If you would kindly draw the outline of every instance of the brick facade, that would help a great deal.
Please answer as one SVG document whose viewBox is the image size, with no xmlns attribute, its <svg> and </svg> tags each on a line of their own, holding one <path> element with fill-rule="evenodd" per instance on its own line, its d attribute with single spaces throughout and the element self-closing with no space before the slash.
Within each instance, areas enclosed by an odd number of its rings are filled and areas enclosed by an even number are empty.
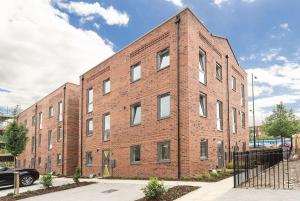
<svg viewBox="0 0 300 201">
<path fill-rule="evenodd" d="M 18 115 L 18 122 L 26 124 L 28 131 L 28 142 L 25 151 L 17 159 L 17 167 L 27 167 L 36 168 L 41 173 L 53 171 L 58 175 L 72 175 L 78 164 L 78 152 L 79 108 L 79 102 L 80 86 L 70 83 L 66 83 Z M 42 112 L 42 125 L 40 129 L 39 113 L 40 115 Z M 63 104 L 62 105 L 61 115 L 59 115 L 59 103 Z M 51 142 L 49 145 L 48 142 L 49 132 L 51 132 Z M 61 154 L 61 164 L 58 163 L 59 154 Z M 53 108 L 52 113 L 52 117 L 50 114 L 51 107 Z"/>
<path fill-rule="evenodd" d="M 247 74 L 239 65 L 227 39 L 212 35 L 207 29 L 194 15 L 188 8 L 176 15 L 181 18 L 174 16 L 159 26 L 81 76 L 81 83 L 79 145 L 79 165 L 82 169 L 82 174 L 86 176 L 92 174 L 103 176 L 138 177 L 147 177 L 151 176 L 166 177 L 190 176 L 211 169 L 217 168 L 224 165 L 224 161 L 228 162 L 229 158 L 228 152 L 238 147 L 242 150 L 243 142 L 247 149 L 249 138 L 248 134 L 247 89 Z M 170 116 L 162 119 L 158 118 L 158 97 L 166 93 L 170 95 Z M 205 85 L 199 82 L 199 50 L 205 53 L 206 79 Z M 170 145 L 170 159 L 160 163 L 158 146 L 162 141 Z M 169 65 L 165 68 L 158 70 L 158 53 L 168 48 L 170 61 Z M 141 122 L 137 125 L 131 125 L 131 109 L 137 102 L 141 107 Z M 223 107 L 223 129 L 217 131 L 216 102 L 221 100 Z M 109 141 L 104 141 L 103 114 L 110 114 L 110 137 Z M 206 94 L 207 116 L 202 118 L 199 114 L 199 97 L 200 93 Z M 131 163 L 131 147 L 135 145 L 140 145 L 140 163 Z M 139 63 L 141 67 L 141 78 L 133 83 L 131 77 L 131 67 Z M 200 158 L 200 140 L 207 140 L 208 148 L 208 158 Z M 88 89 L 93 89 L 93 112 L 88 112 Z M 109 94 L 103 94 L 104 81 L 109 79 L 111 85 Z M 221 66 L 222 76 L 221 80 L 216 79 L 216 63 Z M 88 136 L 87 129 L 88 119 L 93 121 L 93 133 Z M 233 133 L 233 108 L 236 108 L 236 133 Z M 244 84 L 244 106 L 241 105 L 241 84 Z M 236 80 L 236 90 L 231 89 L 232 75 Z M 224 144 L 224 152 L 217 148 L 219 143 L 219 148 Z M 115 160 L 115 168 L 110 164 Z M 110 161 L 105 160 L 107 153 Z M 242 125 L 242 116 L 246 125 Z"/>
</svg>

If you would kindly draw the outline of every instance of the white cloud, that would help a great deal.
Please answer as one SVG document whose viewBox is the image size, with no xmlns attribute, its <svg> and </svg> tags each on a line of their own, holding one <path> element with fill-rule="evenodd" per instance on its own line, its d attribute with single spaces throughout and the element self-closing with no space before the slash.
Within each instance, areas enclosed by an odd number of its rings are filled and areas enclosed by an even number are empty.
<svg viewBox="0 0 300 201">
<path fill-rule="evenodd" d="M 107 8 L 102 7 L 99 2 L 92 3 L 88 3 L 80 1 L 81 2 L 72 2 L 74 1 L 68 2 L 64 2 L 59 0 L 53 3 L 55 3 L 61 9 L 63 9 L 71 13 L 75 14 L 79 16 L 88 17 L 92 15 L 96 15 L 101 17 L 105 20 L 108 25 L 127 25 L 129 21 L 129 17 L 127 13 L 116 10 L 112 5 Z"/>
<path fill-rule="evenodd" d="M 108 42 L 92 31 L 83 30 L 70 25 L 66 19 L 58 16 L 57 10 L 52 7 L 49 1 L 33 0 L 11 0 L 0 2 L 0 78 L 0 86 L 5 89 L 9 89 L 12 93 L 1 93 L 0 98 L 0 105 L 9 106 L 14 106 L 18 104 L 24 108 L 32 104 L 36 101 L 67 81 L 78 83 L 80 75 L 106 58 L 114 53 L 112 47 Z M 65 16 L 62 12 L 61 16 Z"/>
<path fill-rule="evenodd" d="M 253 3 L 257 0 L 242 0 L 242 2 L 249 3 Z"/>
<path fill-rule="evenodd" d="M 254 54 L 249 55 L 251 56 L 242 56 L 239 58 L 243 61 L 248 61 L 255 60 L 256 59 L 256 55 Z"/>
<path fill-rule="evenodd" d="M 273 87 L 266 85 L 260 85 L 258 86 L 254 86 L 255 92 L 255 97 L 258 97 L 262 95 L 270 95 L 272 94 L 274 90 L 273 91 Z M 252 87 L 251 78 L 248 78 L 249 83 L 248 84 L 248 96 L 251 97 L 252 97 Z"/>
<path fill-rule="evenodd" d="M 287 31 L 291 31 L 290 27 L 289 29 L 289 24 L 287 23 L 284 23 L 280 24 L 280 27 L 285 30 Z"/>
<path fill-rule="evenodd" d="M 278 55 L 281 50 L 281 48 L 272 48 L 267 51 L 268 52 L 261 53 L 262 59 L 263 62 L 267 62 L 271 61 Z"/>
<path fill-rule="evenodd" d="M 99 24 L 95 22 L 94 24 L 93 22 L 93 26 L 98 30 L 100 29 L 100 25 Z"/>
<path fill-rule="evenodd" d="M 182 1 L 183 0 L 166 0 L 164 1 L 170 2 L 176 6 L 179 7 L 184 7 L 184 5 Z"/>
</svg>

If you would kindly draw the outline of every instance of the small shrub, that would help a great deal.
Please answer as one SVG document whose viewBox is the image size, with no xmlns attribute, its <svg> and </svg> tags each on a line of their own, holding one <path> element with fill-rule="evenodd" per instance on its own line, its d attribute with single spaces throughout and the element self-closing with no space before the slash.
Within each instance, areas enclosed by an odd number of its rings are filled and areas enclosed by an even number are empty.
<svg viewBox="0 0 300 201">
<path fill-rule="evenodd" d="M 79 183 L 79 179 L 81 174 L 80 168 L 78 167 L 77 167 L 74 174 L 72 178 L 73 178 L 73 180 L 75 183 Z"/>
<path fill-rule="evenodd" d="M 233 169 L 233 163 L 231 162 L 226 164 L 226 169 Z"/>
<path fill-rule="evenodd" d="M 144 194 L 147 199 L 155 199 L 157 198 L 165 192 L 166 192 L 166 189 L 163 183 L 156 178 L 150 178 L 146 187 L 142 189 Z"/>
<path fill-rule="evenodd" d="M 41 181 L 40 182 L 43 186 L 44 188 L 48 188 L 52 186 L 53 186 L 53 182 L 52 175 L 50 174 L 45 174 L 47 175 L 43 175 L 41 178 Z"/>
</svg>

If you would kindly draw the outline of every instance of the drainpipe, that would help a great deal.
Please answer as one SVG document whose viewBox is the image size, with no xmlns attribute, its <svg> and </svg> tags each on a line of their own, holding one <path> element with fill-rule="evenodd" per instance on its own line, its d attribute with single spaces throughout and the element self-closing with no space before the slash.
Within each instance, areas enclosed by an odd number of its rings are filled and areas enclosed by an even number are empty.
<svg viewBox="0 0 300 201">
<path fill-rule="evenodd" d="M 34 140 L 34 167 L 32 168 L 36 168 L 36 150 L 37 150 L 36 146 L 36 142 L 37 130 L 37 118 L 38 120 L 37 113 L 37 103 L 35 106 L 35 125 Z"/>
<path fill-rule="evenodd" d="M 62 137 L 62 161 L 61 174 L 64 175 L 64 152 L 65 136 L 65 110 L 66 106 L 65 105 L 66 89 L 66 84 L 63 89 L 63 112 L 62 133 L 63 137 L 62 135 L 63 139 Z"/>
<path fill-rule="evenodd" d="M 226 60 L 226 64 L 227 76 L 227 95 L 226 93 L 227 97 L 227 122 L 228 126 L 227 130 L 228 140 L 228 148 L 229 158 L 229 162 L 231 162 L 231 154 L 230 156 L 231 150 L 230 133 L 230 97 L 229 92 L 230 94 L 229 76 L 229 56 L 227 55 L 225 56 Z"/>
<path fill-rule="evenodd" d="M 177 176 L 179 180 L 181 177 L 181 167 L 180 158 L 181 160 L 180 153 L 180 131 L 180 71 L 179 73 L 180 67 L 180 50 L 179 52 L 180 43 L 179 45 L 180 39 L 180 15 L 177 15 L 176 18 L 175 22 L 176 26 L 176 44 L 177 62 L 177 143 L 178 151 L 177 156 L 178 156 L 177 160 L 178 164 L 177 163 L 178 169 L 178 174 Z"/>
<path fill-rule="evenodd" d="M 83 123 L 82 124 L 83 116 L 83 95 L 84 91 L 83 93 L 84 88 L 83 85 L 84 81 L 84 77 L 82 74 L 81 79 L 81 98 L 80 115 L 80 125 L 79 123 L 80 127 L 80 171 L 82 176 L 82 172 L 83 164 L 82 162 L 83 158 L 83 153 L 82 155 L 83 149 L 83 144 L 82 140 L 83 136 L 83 129 L 82 131 Z"/>
</svg>

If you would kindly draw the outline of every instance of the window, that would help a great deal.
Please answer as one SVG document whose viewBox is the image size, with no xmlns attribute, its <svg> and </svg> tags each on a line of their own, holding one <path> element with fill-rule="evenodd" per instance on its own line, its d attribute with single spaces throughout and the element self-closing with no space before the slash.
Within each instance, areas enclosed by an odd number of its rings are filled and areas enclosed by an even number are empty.
<svg viewBox="0 0 300 201">
<path fill-rule="evenodd" d="M 38 157 L 38 166 L 41 166 L 41 157 Z"/>
<path fill-rule="evenodd" d="M 89 113 L 93 111 L 93 90 L 91 87 L 89 90 L 88 88 L 87 97 L 88 100 L 87 101 L 87 112 Z"/>
<path fill-rule="evenodd" d="M 137 125 L 141 123 L 141 104 L 139 103 L 137 103 L 131 106 L 131 125 Z"/>
<path fill-rule="evenodd" d="M 48 150 L 52 149 L 52 132 L 50 129 L 48 132 Z"/>
<path fill-rule="evenodd" d="M 200 48 L 199 55 L 199 81 L 204 84 L 206 84 L 206 53 L 202 50 Z"/>
<path fill-rule="evenodd" d="M 217 130 L 222 131 L 223 129 L 223 103 L 221 101 L 217 101 L 216 108 L 217 114 L 216 112 L 217 124 Z"/>
<path fill-rule="evenodd" d="M 58 104 L 58 120 L 60 123 L 63 119 L 63 104 L 64 103 L 60 102 Z"/>
<path fill-rule="evenodd" d="M 244 86 L 245 85 L 241 84 L 241 106 L 245 106 L 245 91 Z"/>
<path fill-rule="evenodd" d="M 236 91 L 236 79 L 233 75 L 232 78 L 232 90 Z"/>
<path fill-rule="evenodd" d="M 41 111 L 39 114 L 39 129 L 42 129 L 43 119 L 43 115 Z"/>
<path fill-rule="evenodd" d="M 141 159 L 141 146 L 139 145 L 133 145 L 135 146 L 131 146 L 130 149 L 130 154 L 131 164 L 133 164 L 140 163 Z"/>
<path fill-rule="evenodd" d="M 40 133 L 38 136 L 38 144 L 39 148 L 41 145 L 41 141 L 42 135 Z"/>
<path fill-rule="evenodd" d="M 26 159 L 23 159 L 23 166 L 25 169 L 26 165 Z"/>
<path fill-rule="evenodd" d="M 103 115 L 103 141 L 107 141 L 110 140 L 110 113 L 107 113 Z"/>
<path fill-rule="evenodd" d="M 158 161 L 161 162 L 170 162 L 170 142 L 168 141 L 166 142 L 162 142 L 158 143 Z"/>
<path fill-rule="evenodd" d="M 35 149 L 35 138 L 36 137 L 32 136 L 31 143 L 31 152 L 33 153 Z"/>
<path fill-rule="evenodd" d="M 131 82 L 133 82 L 139 80 L 141 77 L 141 67 L 140 63 L 136 64 L 131 67 Z"/>
<path fill-rule="evenodd" d="M 35 118 L 36 120 L 35 116 L 32 116 L 32 126 L 36 125 L 35 124 Z"/>
<path fill-rule="evenodd" d="M 88 166 L 92 166 L 93 160 L 92 152 L 87 152 L 86 155 L 86 165 Z"/>
<path fill-rule="evenodd" d="M 203 160 L 208 159 L 208 140 L 206 139 L 202 139 L 200 142 L 200 159 Z"/>
<path fill-rule="evenodd" d="M 216 77 L 220 82 L 222 79 L 222 66 L 220 64 L 216 63 Z"/>
<path fill-rule="evenodd" d="M 91 136 L 93 133 L 93 119 L 88 119 L 87 122 L 87 136 Z"/>
<path fill-rule="evenodd" d="M 54 111 L 53 106 L 50 106 L 49 109 L 49 118 L 53 117 L 54 113 Z"/>
<path fill-rule="evenodd" d="M 200 93 L 199 102 L 199 110 L 200 116 L 207 117 L 207 95 L 203 93 Z"/>
<path fill-rule="evenodd" d="M 242 128 L 245 128 L 245 114 L 246 113 L 242 112 L 241 119 L 242 124 Z"/>
<path fill-rule="evenodd" d="M 57 140 L 58 142 L 62 140 L 63 136 L 63 128 L 62 127 L 58 127 L 57 132 Z"/>
<path fill-rule="evenodd" d="M 159 70 L 167 67 L 170 65 L 170 61 L 169 50 L 168 48 L 166 49 L 165 49 L 157 54 L 158 66 L 158 68 Z"/>
<path fill-rule="evenodd" d="M 110 79 L 106 79 L 108 80 L 104 80 L 103 83 L 103 95 L 105 95 L 109 93 L 110 93 L 111 89 L 111 86 Z"/>
<path fill-rule="evenodd" d="M 25 128 L 27 128 L 27 120 L 25 120 L 24 123 Z"/>
<path fill-rule="evenodd" d="M 166 118 L 170 116 L 170 94 L 168 93 L 166 94 L 160 95 L 158 98 L 158 118 L 161 119 Z"/>
<path fill-rule="evenodd" d="M 237 132 L 237 113 L 236 108 L 232 108 L 232 122 L 233 120 L 232 127 L 232 132 L 235 133 Z"/>
<path fill-rule="evenodd" d="M 57 154 L 57 165 L 62 165 L 62 156 L 59 152 L 59 154 Z"/>
<path fill-rule="evenodd" d="M 35 159 L 33 158 L 31 158 L 31 168 L 35 168 Z"/>
</svg>

